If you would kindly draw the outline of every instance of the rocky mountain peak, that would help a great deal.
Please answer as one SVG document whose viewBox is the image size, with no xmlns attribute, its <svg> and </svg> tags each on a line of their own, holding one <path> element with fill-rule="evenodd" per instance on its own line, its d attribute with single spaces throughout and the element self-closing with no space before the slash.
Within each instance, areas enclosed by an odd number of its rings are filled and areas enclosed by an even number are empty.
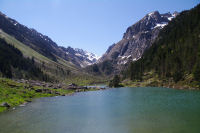
<svg viewBox="0 0 200 133">
<path fill-rule="evenodd" d="M 155 40 L 158 35 L 160 30 L 165 27 L 168 23 L 170 21 L 179 14 L 175 11 L 172 15 L 170 12 L 164 14 L 160 14 L 158 11 L 154 11 L 145 15 L 143 18 L 131 26 L 127 28 L 127 29 L 123 36 L 122 40 L 117 43 L 110 46 L 106 52 L 99 61 L 102 62 L 106 60 L 114 60 L 118 65 L 125 64 L 130 61 L 135 61 L 139 59 L 142 55 L 145 50 L 150 47 Z"/>
<path fill-rule="evenodd" d="M 1 11 L 0 14 L 1 16 L 5 16 Z"/>
<path fill-rule="evenodd" d="M 132 37 L 140 32 L 148 32 L 152 30 L 154 28 L 162 28 L 177 15 L 174 14 L 174 15 L 170 13 L 161 14 L 157 11 L 153 11 L 155 12 L 152 12 L 148 14 L 143 18 L 139 21 L 133 25 L 127 28 L 127 30 L 124 34 L 123 39 L 128 39 L 132 38 Z"/>
<path fill-rule="evenodd" d="M 161 16 L 159 12 L 157 11 L 153 11 L 155 12 L 152 12 L 146 15 L 144 18 L 147 18 L 148 20 L 153 19 L 157 20 L 157 21 L 161 19 Z"/>
<path fill-rule="evenodd" d="M 85 67 L 89 65 L 91 65 L 97 62 L 99 58 L 98 56 L 92 53 L 86 51 L 82 49 L 77 48 L 73 48 L 69 46 L 70 47 L 64 48 L 65 47 L 60 47 L 66 54 L 67 55 L 71 57 L 73 59 L 71 60 L 72 62 L 73 63 L 81 67 Z"/>
</svg>

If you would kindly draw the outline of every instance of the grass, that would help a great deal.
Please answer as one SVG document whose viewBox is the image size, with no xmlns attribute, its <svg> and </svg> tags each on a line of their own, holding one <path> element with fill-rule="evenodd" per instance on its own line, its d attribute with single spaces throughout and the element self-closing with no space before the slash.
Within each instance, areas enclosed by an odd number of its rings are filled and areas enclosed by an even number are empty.
<svg viewBox="0 0 200 133">
<path fill-rule="evenodd" d="M 200 89 L 200 85 L 199 85 L 193 80 L 193 76 L 191 74 L 187 75 L 181 80 L 178 82 L 174 82 L 172 78 L 168 78 L 167 80 L 167 78 L 163 79 L 159 78 L 157 74 L 154 73 L 156 72 L 150 71 L 152 72 L 145 73 L 142 78 L 144 80 L 140 81 L 134 81 L 127 79 L 123 81 L 122 80 L 122 84 L 123 86 L 132 87 L 163 87 L 179 89 Z"/>
<path fill-rule="evenodd" d="M 101 83 L 104 84 L 107 82 L 107 78 L 103 77 L 89 75 L 85 74 L 86 75 L 79 74 L 78 76 L 76 75 L 73 76 L 72 74 L 69 79 L 68 77 L 64 82 L 67 84 L 74 83 L 80 86 L 84 86 L 97 84 Z"/>
<path fill-rule="evenodd" d="M 0 38 L 3 38 L 7 43 L 12 45 L 21 51 L 25 57 L 29 57 L 30 58 L 34 57 L 35 61 L 45 73 L 60 80 L 65 80 L 63 79 L 67 76 L 62 74 L 63 72 L 59 69 L 57 68 L 61 68 L 65 71 L 68 71 L 69 69 L 72 73 L 77 74 L 75 73 L 80 73 L 82 72 L 78 70 L 74 64 L 61 58 L 57 56 L 56 55 L 57 61 L 57 62 L 54 61 L 44 56 L 28 46 L 22 43 L 13 37 L 4 32 L 0 29 Z M 46 67 L 41 67 L 44 66 Z"/>
<path fill-rule="evenodd" d="M 12 45 L 17 48 L 22 52 L 25 57 L 31 57 L 29 58 L 34 57 L 37 59 L 41 61 L 47 62 L 51 62 L 51 60 L 44 56 L 40 54 L 34 50 L 24 44 L 17 40 L 13 37 L 9 35 L 1 30 L 0 33 L 0 37 L 6 40 L 7 43 Z"/>
<path fill-rule="evenodd" d="M 48 97 L 54 96 L 71 94 L 75 92 L 75 90 L 63 89 L 64 88 L 57 89 L 51 88 L 47 88 L 40 86 L 32 86 L 28 84 L 24 83 L 19 83 L 13 80 L 5 78 L 0 78 L 0 104 L 5 103 L 5 102 L 9 104 L 11 108 L 19 105 L 25 103 L 32 101 L 33 98 Z M 71 78 L 72 79 L 67 82 L 69 83 L 73 82 L 79 85 L 89 85 L 90 82 L 91 84 L 97 81 L 97 77 L 89 77 L 80 76 L 79 78 L 75 77 Z M 97 88 L 92 88 L 88 89 L 80 90 L 81 91 L 95 91 L 99 89 Z M 10 108 L 0 106 L 0 112 L 2 112 Z M 104 82 L 104 80 L 102 79 L 98 79 L 98 81 Z M 40 92 L 36 91 L 39 90 L 40 90 Z"/>
<path fill-rule="evenodd" d="M 31 101 L 34 98 L 45 97 L 49 97 L 53 96 L 70 94 L 74 92 L 75 91 L 70 90 L 62 89 L 44 88 L 39 86 L 30 86 L 27 84 L 22 83 L 18 83 L 12 80 L 3 78 L 0 78 L 0 104 L 4 103 L 4 102 L 8 103 L 11 107 L 17 106 L 24 103 Z M 0 106 L 0 112 L 2 112 L 8 109 L 8 108 Z M 36 92 L 37 88 L 38 89 L 46 90 L 47 91 L 40 92 Z"/>
<path fill-rule="evenodd" d="M 13 37 L 9 35 L 0 29 L 0 38 L 3 38 L 7 43 L 12 45 L 21 51 L 25 57 L 29 57 L 30 58 L 34 57 L 36 63 L 40 69 L 52 79 L 56 79 L 56 81 L 60 81 L 58 82 L 64 81 L 67 83 L 75 83 L 79 85 L 85 85 L 95 83 L 96 81 L 98 82 L 102 82 L 103 79 L 99 77 L 93 76 L 92 76 L 81 70 L 77 68 L 74 64 L 69 61 L 67 61 L 57 56 L 56 55 L 57 61 L 57 62 L 54 61 L 46 57 L 34 50 L 28 46 L 22 43 Z M 66 74 L 68 70 L 69 72 L 70 70 L 70 74 Z"/>
<path fill-rule="evenodd" d="M 28 57 L 30 58 L 34 57 L 35 62 L 42 71 L 56 81 L 63 82 L 68 83 L 66 84 L 74 83 L 80 86 L 84 86 L 94 84 L 100 83 L 104 83 L 108 80 L 107 79 L 103 77 L 93 76 L 83 71 L 78 69 L 74 64 L 61 58 L 56 56 L 57 60 L 57 62 L 54 61 L 44 56 L 28 46 L 22 43 L 13 37 L 4 32 L 0 29 L 0 38 L 3 38 L 8 44 L 12 45 L 18 49 L 23 53 L 24 57 Z M 44 88 L 39 86 L 35 86 L 31 87 L 27 84 L 18 83 L 12 80 L 3 78 L 0 78 L 0 104 L 1 104 L 5 102 L 9 104 L 12 107 L 22 104 L 26 102 L 31 101 L 32 98 L 45 97 L 69 94 L 75 92 L 70 90 L 60 89 Z M 0 112 L 2 112 L 8 109 L 8 108 L 0 106 Z M 41 93 L 35 91 L 38 89 L 46 90 L 48 91 L 39 92 Z M 69 74 L 65 74 L 69 71 L 70 71 Z M 0 72 L 0 77 L 2 76 Z M 86 91 L 90 91 L 90 88 L 89 90 Z"/>
</svg>

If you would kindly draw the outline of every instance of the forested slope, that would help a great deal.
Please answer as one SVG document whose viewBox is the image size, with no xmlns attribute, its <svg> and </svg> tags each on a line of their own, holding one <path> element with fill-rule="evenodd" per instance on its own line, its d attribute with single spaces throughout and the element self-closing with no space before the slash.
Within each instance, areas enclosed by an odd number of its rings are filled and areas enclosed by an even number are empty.
<svg viewBox="0 0 200 133">
<path fill-rule="evenodd" d="M 156 75 L 161 79 L 172 79 L 175 83 L 190 79 L 189 83 L 198 85 L 200 82 L 200 5 L 197 5 L 196 7 L 188 11 L 183 11 L 165 27 L 161 31 L 156 41 L 151 48 L 145 51 L 144 54 L 140 60 L 131 63 L 128 68 L 123 74 L 125 78 L 129 78 L 134 81 L 137 80 L 143 80 L 145 73 L 152 72 Z"/>
<path fill-rule="evenodd" d="M 34 58 L 30 59 L 28 58 L 24 58 L 22 53 L 18 49 L 11 45 L 6 42 L 5 40 L 1 39 L 0 40 L 0 73 L 3 77 L 12 78 L 26 78 L 44 80 L 48 80 L 48 79 L 47 75 L 43 74 L 43 73 L 39 68 L 35 66 L 35 63 Z"/>
</svg>

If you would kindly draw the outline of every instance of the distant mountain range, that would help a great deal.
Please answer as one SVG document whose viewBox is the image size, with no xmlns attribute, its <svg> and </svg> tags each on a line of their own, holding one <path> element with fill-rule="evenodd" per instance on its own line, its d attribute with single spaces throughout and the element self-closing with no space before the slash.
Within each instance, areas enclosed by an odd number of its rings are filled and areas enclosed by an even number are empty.
<svg viewBox="0 0 200 133">
<path fill-rule="evenodd" d="M 66 48 L 59 46 L 47 36 L 44 35 L 38 32 L 34 29 L 29 28 L 21 24 L 15 20 L 8 17 L 0 12 L 0 37 L 1 41 L 0 45 L 2 45 L 0 50 L 5 51 L 5 48 L 9 48 L 7 54 L 12 53 L 12 55 L 6 55 L 6 52 L 0 54 L 1 59 L 4 63 L 8 61 L 7 65 L 3 65 L 0 66 L 0 76 L 4 75 L 4 76 L 8 77 L 17 78 L 28 78 L 42 80 L 52 80 L 57 81 L 66 80 L 70 80 L 74 77 L 81 77 L 83 74 L 86 77 L 90 77 L 90 75 L 82 70 L 82 68 L 95 63 L 99 59 L 96 55 L 88 52 L 81 49 L 68 47 Z M 15 60 L 20 60 L 19 57 L 23 58 L 21 60 L 25 61 L 27 57 L 27 63 L 32 65 L 29 70 L 26 65 L 26 67 L 21 67 L 23 66 L 20 61 L 18 62 Z M 19 52 L 13 51 L 13 47 L 6 47 L 5 44 L 13 46 L 19 50 Z M 38 70 L 34 75 L 31 70 Z M 32 59 L 35 62 L 33 63 L 28 62 Z M 15 56 L 13 55 L 17 55 L 16 59 L 12 59 L 16 57 Z M 5 70 L 3 66 L 7 66 Z M 37 77 L 36 75 L 42 75 Z M 13 65 L 13 60 L 15 61 Z"/>
<path fill-rule="evenodd" d="M 59 46 L 47 36 L 44 35 L 38 32 L 34 29 L 31 29 L 27 27 L 8 17 L 2 13 L 0 11 L 0 29 L 2 30 L 6 33 L 14 37 L 19 41 L 33 49 L 46 57 L 47 57 L 53 60 L 53 61 L 57 61 L 58 56 L 59 57 L 74 64 L 75 66 L 80 67 L 84 67 L 88 65 L 92 64 L 96 62 L 98 58 L 95 54 L 90 53 L 80 49 L 74 49 L 69 47 L 67 48 L 61 47 Z"/>
<path fill-rule="evenodd" d="M 98 56 L 94 54 L 83 50 L 78 48 L 66 47 L 68 48 L 62 47 L 60 47 L 67 55 L 71 57 L 75 65 L 79 66 L 83 68 L 89 65 L 91 65 L 97 62 L 99 58 Z"/>
</svg>

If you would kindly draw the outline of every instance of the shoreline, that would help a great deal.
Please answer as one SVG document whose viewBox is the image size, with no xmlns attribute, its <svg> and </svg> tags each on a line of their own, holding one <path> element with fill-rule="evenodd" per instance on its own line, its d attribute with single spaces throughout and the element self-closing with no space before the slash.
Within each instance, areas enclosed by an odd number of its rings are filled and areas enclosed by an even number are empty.
<svg viewBox="0 0 200 133">
<path fill-rule="evenodd" d="M 193 84 L 188 81 L 183 81 L 185 80 L 176 83 L 172 81 L 165 80 L 159 79 L 148 79 L 146 80 L 140 81 L 136 81 L 126 80 L 122 81 L 122 85 L 126 87 L 163 87 L 176 89 L 183 90 L 200 90 L 200 86 L 195 84 Z"/>
<path fill-rule="evenodd" d="M 14 109 L 19 106 L 24 106 L 29 103 L 34 99 L 44 97 L 65 96 L 69 96 L 79 92 L 95 91 L 107 89 L 111 87 L 104 87 L 96 85 L 80 86 L 73 84 L 73 83 L 67 86 L 63 84 L 59 83 L 60 84 L 47 83 L 39 81 L 27 80 L 15 80 L 0 78 L 0 87 L 5 88 L 2 90 L 9 90 L 10 88 L 11 92 L 10 93 L 6 92 L 6 98 L 4 95 L 4 99 L 3 101 L 0 96 L 0 100 L 0 113 L 4 112 L 10 109 Z M 147 81 L 142 81 L 140 82 L 125 82 L 123 83 L 123 87 L 160 87 L 176 89 L 181 90 L 200 90 L 199 88 L 194 88 L 190 86 L 186 85 L 169 84 L 160 82 L 155 83 L 150 81 L 147 85 Z M 16 100 L 12 98 L 15 97 L 19 97 L 19 101 Z M 47 87 L 52 87 L 50 88 L 45 88 Z M 14 93 L 14 96 L 13 95 L 12 93 Z M 15 91 L 17 92 L 12 92 Z M 10 97 L 8 96 L 11 95 Z"/>
<path fill-rule="evenodd" d="M 171 86 L 173 85 L 163 85 L 153 86 L 139 85 L 132 84 L 130 85 L 125 85 L 122 87 L 158 87 L 169 88 L 179 90 L 200 90 L 200 88 L 194 87 L 183 85 L 184 86 L 175 85 Z"/>
<path fill-rule="evenodd" d="M 0 113 L 4 112 L 11 109 L 14 109 L 19 106 L 24 106 L 29 103 L 32 102 L 33 99 L 44 97 L 64 96 L 67 96 L 72 95 L 78 92 L 94 91 L 107 89 L 102 87 L 96 86 L 88 87 L 73 85 L 75 86 L 69 86 L 61 84 L 45 83 L 45 82 L 29 80 L 14 80 L 2 78 L 0 78 Z"/>
</svg>

